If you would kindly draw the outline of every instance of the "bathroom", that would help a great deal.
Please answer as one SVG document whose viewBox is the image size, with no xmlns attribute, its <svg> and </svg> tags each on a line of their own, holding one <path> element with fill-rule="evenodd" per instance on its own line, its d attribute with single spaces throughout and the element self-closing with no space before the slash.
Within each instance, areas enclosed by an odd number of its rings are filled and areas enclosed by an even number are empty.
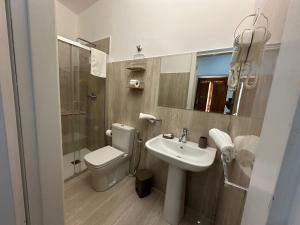
<svg viewBox="0 0 300 225">
<path fill-rule="evenodd" d="M 229 107 L 232 111 L 224 112 L 224 105 L 218 106 L 212 102 L 211 109 L 196 107 L 194 95 L 201 94 L 196 91 L 197 85 L 194 81 L 195 75 L 204 79 L 208 76 L 217 84 L 220 79 L 228 74 L 232 50 L 228 47 L 232 44 L 233 32 L 240 21 L 254 10 L 254 3 L 250 1 L 238 3 L 240 10 L 220 29 L 221 23 L 216 24 L 211 33 L 222 30 L 223 36 L 218 35 L 206 43 L 199 40 L 199 47 L 188 48 L 188 44 L 160 51 L 156 55 L 151 52 L 157 43 L 142 37 L 154 29 L 159 20 L 152 17 L 154 21 L 148 22 L 149 31 L 144 31 L 143 18 L 140 25 L 135 24 L 124 33 L 111 33 L 113 28 L 107 28 L 106 33 L 101 34 L 106 28 L 95 29 L 96 26 L 107 26 L 108 21 L 116 17 L 115 29 L 122 25 L 117 19 L 123 16 L 129 19 L 130 11 L 119 17 L 114 16 L 118 11 L 113 10 L 113 2 L 98 1 L 76 15 L 73 10 L 81 8 L 66 1 L 56 1 L 58 35 L 63 36 L 58 41 L 58 48 L 60 75 L 60 90 L 62 113 L 79 97 L 81 115 L 77 115 L 61 114 L 65 172 L 70 173 L 66 177 L 65 185 L 69 190 L 64 191 L 66 195 L 65 202 L 65 224 L 74 224 L 76 220 L 80 224 L 91 224 L 99 218 L 99 224 L 105 224 L 114 219 L 93 212 L 78 219 L 78 214 L 89 211 L 93 204 L 88 200 L 82 200 L 86 206 L 81 207 L 74 196 L 68 192 L 78 189 L 77 185 L 82 185 L 81 177 L 86 177 L 85 155 L 90 151 L 99 152 L 97 156 L 90 154 L 91 161 L 100 156 L 106 146 L 112 144 L 113 132 L 111 137 L 106 135 L 106 130 L 114 129 L 111 124 L 120 123 L 134 128 L 139 133 L 134 135 L 133 145 L 129 151 L 131 155 L 129 173 L 134 175 L 137 169 L 147 169 L 151 171 L 153 178 L 154 197 L 145 198 L 145 204 L 151 204 L 153 208 L 148 215 L 159 217 L 152 224 L 163 224 L 165 220 L 154 214 L 156 207 L 162 207 L 169 174 L 168 163 L 151 154 L 145 145 L 148 140 L 161 134 L 172 133 L 178 138 L 183 128 L 187 128 L 188 140 L 197 143 L 201 136 L 209 137 L 209 130 L 214 127 L 231 135 L 233 141 L 235 137 L 247 137 L 254 146 L 248 147 L 255 149 L 260 134 L 280 43 L 274 39 L 266 46 L 264 57 L 264 69 L 255 88 L 239 90 L 227 94 L 233 98 L 234 105 Z M 240 224 L 245 200 L 245 191 L 229 186 L 224 186 L 223 169 L 220 159 L 220 154 L 216 154 L 213 164 L 204 172 L 186 172 L 185 211 L 184 224 L 204 224 L 229 225 Z M 66 42 L 63 38 L 100 50 L 106 54 L 108 63 L 99 77 L 90 74 L 89 51 Z M 233 162 L 229 171 L 231 181 L 246 188 L 248 188 L 253 165 L 251 160 L 251 165 L 241 169 L 238 162 Z M 130 222 L 130 217 L 134 217 L 150 209 L 142 207 L 130 216 L 131 208 L 124 212 L 122 223 L 147 223 L 139 218 Z M 65 93 L 72 90 L 67 80 L 71 73 L 67 74 L 63 73 L 67 68 L 76 70 L 79 66 L 79 76 L 75 74 L 75 90 L 80 90 L 74 95 Z M 123 210 L 130 204 L 143 204 L 144 198 L 131 200 L 131 195 L 126 199 L 121 199 L 112 204 L 121 204 L 115 211 Z M 125 46 L 115 46 L 122 43 L 117 35 L 121 35 L 125 39 L 130 38 L 130 32 L 134 32 L 136 42 L 122 51 Z M 79 33 L 72 35 L 65 32 L 71 27 L 70 21 L 77 21 L 73 18 L 65 18 L 70 14 L 78 19 Z M 207 11 L 216 4 L 220 4 L 222 16 L 232 13 L 229 4 L 213 3 L 207 3 Z M 159 120 L 155 121 L 140 120 L 139 113 L 153 114 Z M 111 207 L 110 203 L 99 204 L 95 211 L 101 211 L 105 208 Z M 128 180 L 122 180 L 113 187 L 117 189 L 127 184 Z M 141 8 L 134 17 L 148 17 Z M 130 80 L 142 83 L 137 88 L 130 86 Z M 177 7 L 191 7 L 190 3 L 179 2 Z M 213 19 L 220 20 L 215 13 L 207 16 L 207 20 Z M 216 94 L 222 95 L 222 87 L 215 86 Z M 178 13 L 177 23 L 185 17 L 175 10 L 173 14 Z M 103 10 L 106 6 L 112 15 L 106 15 Z M 214 142 L 208 137 L 209 146 L 215 147 Z M 123 6 L 129 9 L 133 3 L 129 2 Z M 206 29 L 195 23 L 195 29 Z M 215 101 L 221 102 L 223 97 L 218 96 Z M 102 21 L 92 26 L 93 20 Z M 142 48 L 140 53 L 136 47 L 138 44 Z M 79 164 L 70 163 L 76 160 L 80 160 Z M 161 26 L 166 26 L 169 22 L 162 22 Z M 167 35 L 161 27 L 161 35 Z M 179 221 L 173 222 L 169 224 L 177 225 Z M 74 195 L 87 194 L 74 192 Z M 130 190 L 134 191 L 133 183 Z M 165 2 L 162 7 L 168 7 Z M 111 188 L 103 187 L 105 191 Z M 179 47 L 188 49 L 184 51 Z"/>
<path fill-rule="evenodd" d="M 293 132 L 293 112 L 288 113 L 281 111 L 290 119 L 280 121 L 271 116 L 275 110 L 297 106 L 295 96 L 291 94 L 290 104 L 280 108 L 275 101 L 289 98 L 288 93 L 281 99 L 279 90 L 285 81 L 280 74 L 282 47 L 286 40 L 285 31 L 293 0 L 264 0 L 192 1 L 82 0 L 47 0 L 47 4 L 28 3 L 28 9 L 42 8 L 52 16 L 45 19 L 52 27 L 47 29 L 38 24 L 33 15 L 27 19 L 29 26 L 37 26 L 39 35 L 51 34 L 48 41 L 55 39 L 55 47 L 48 53 L 53 58 L 40 63 L 48 70 L 41 77 L 34 69 L 32 105 L 36 105 L 37 122 L 32 128 L 41 130 L 32 142 L 42 147 L 44 141 L 48 143 L 37 155 L 37 164 L 24 160 L 20 167 L 25 205 L 23 214 L 28 224 L 36 225 L 43 214 L 43 224 L 51 224 L 51 218 L 56 224 L 67 225 L 124 225 L 128 224 L 161 225 L 219 225 L 286 224 L 274 222 L 281 219 L 277 211 L 289 204 L 286 199 L 283 205 L 273 196 L 283 194 L 279 180 L 284 179 L 285 159 L 289 157 L 275 147 L 283 149 L 289 144 L 281 145 L 275 141 L 271 149 L 266 145 L 275 138 L 268 135 L 272 130 L 277 136 L 291 140 L 288 129 L 276 129 L 274 122 L 283 123 Z M 43 46 L 42 40 L 31 33 L 30 41 L 38 40 L 32 51 L 36 57 L 40 54 L 38 46 Z M 24 154 L 20 154 L 20 158 L 28 158 L 31 153 L 26 151 L 31 132 L 24 135 Z M 19 99 L 20 117 L 25 111 L 27 94 Z M 29 130 L 29 124 L 20 121 L 24 133 Z M 50 107 L 44 108 L 42 117 L 38 112 L 47 101 Z M 13 14 L 17 3 L 7 4 Z M 47 74 L 52 76 L 48 83 L 41 79 Z M 47 174 L 35 180 L 33 173 Z M 39 193 L 42 200 L 35 199 L 34 192 Z M 279 153 L 272 159 L 272 148 Z M 262 180 L 269 176 L 270 180 L 268 184 Z M 24 77 L 19 79 L 19 83 L 26 83 Z M 56 65 L 49 70 L 51 62 Z M 33 60 L 34 67 L 39 58 Z M 273 167 L 264 168 L 273 163 Z M 19 94 L 23 93 L 20 87 Z"/>
</svg>

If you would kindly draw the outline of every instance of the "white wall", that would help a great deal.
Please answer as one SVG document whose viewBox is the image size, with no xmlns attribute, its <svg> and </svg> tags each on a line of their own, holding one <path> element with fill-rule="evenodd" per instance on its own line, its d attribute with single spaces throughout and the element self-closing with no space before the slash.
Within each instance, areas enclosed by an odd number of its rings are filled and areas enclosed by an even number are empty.
<svg viewBox="0 0 300 225">
<path fill-rule="evenodd" d="M 63 190 L 62 159 L 62 139 L 60 117 L 59 82 L 58 70 L 57 47 L 57 39 L 55 31 L 55 8 L 53 0 L 45 0 L 41 1 L 31 0 L 27 0 L 28 16 L 29 25 L 28 28 L 30 39 L 30 56 L 31 64 L 32 86 L 23 88 L 29 88 L 25 91 L 34 93 L 35 125 L 35 131 L 37 142 L 41 192 L 42 202 L 42 207 L 43 225 L 64 225 Z M 27 111 L 21 111 L 22 114 L 30 113 L 31 108 Z"/>
<path fill-rule="evenodd" d="M 16 216 L 14 199 L 13 192 L 11 171 L 9 160 L 9 149 L 7 141 L 8 136 L 7 131 L 6 124 L 7 122 L 4 117 L 4 111 L 5 103 L 8 103 L 8 107 L 10 106 L 10 102 L 7 98 L 6 100 L 2 89 L 5 87 L 7 78 L 11 75 L 10 70 L 10 65 L 9 61 L 7 33 L 6 27 L 5 8 L 4 1 L 0 1 L 0 40 L 2 44 L 0 54 L 0 105 L 0 213 L 1 223 L 6 224 L 16 225 Z M 7 86 L 6 90 L 10 88 Z"/>
<path fill-rule="evenodd" d="M 30 212 L 30 224 L 35 225 L 51 225 L 55 224 L 60 225 L 64 225 L 63 204 L 62 152 L 60 117 L 58 72 L 57 59 L 57 45 L 55 27 L 55 19 L 54 0 L 48 0 L 38 1 L 32 0 L 25 1 L 11 1 L 11 12 L 13 35 L 15 68 L 18 82 L 18 93 L 22 131 L 22 141 L 24 152 L 29 210 Z"/>
<path fill-rule="evenodd" d="M 246 15 L 253 12 L 255 0 L 193 0 L 153 0 L 149 1 L 133 0 L 100 0 L 86 10 L 79 14 L 79 36 L 94 41 L 104 37 L 111 36 L 112 40 L 111 59 L 115 61 L 131 59 L 135 53 L 137 44 L 142 44 L 145 57 L 149 57 L 213 49 L 219 48 L 232 47 L 233 39 L 233 33 L 240 20 Z"/>
<path fill-rule="evenodd" d="M 256 0 L 255 7 L 255 9 L 260 9 L 260 11 L 264 13 L 268 18 L 270 23 L 270 25 L 269 29 L 272 35 L 271 39 L 270 39 L 269 43 L 280 43 L 286 18 L 286 15 L 288 8 L 290 0 Z"/>
<path fill-rule="evenodd" d="M 19 148 L 16 116 L 14 96 L 10 56 L 8 35 L 5 6 L 5 1 L 0 1 L 0 43 L 2 44 L 0 54 L 0 118 L 0 168 L 0 211 L 0 217 L 4 224 L 9 224 L 24 225 L 25 217 L 24 199 L 23 192 L 21 170 L 19 152 Z M 11 197 L 12 195 L 14 203 L 7 202 Z M 9 164 L 10 171 L 6 168 Z M 9 217 L 15 217 L 10 220 Z"/>
<path fill-rule="evenodd" d="M 299 54 L 300 48 L 300 35 L 299 31 L 300 21 L 300 2 L 296 0 L 291 0 L 282 37 L 282 44 L 277 62 L 271 90 L 261 134 L 261 140 L 258 146 L 257 154 L 251 179 L 243 216 L 242 225 L 266 225 L 270 208 L 272 205 L 272 200 L 285 151 L 288 146 L 288 141 L 289 135 L 293 122 L 294 116 L 300 92 L 300 69 L 299 64 L 300 58 Z M 294 158 L 290 163 L 299 163 L 299 158 Z M 278 210 L 278 216 L 284 216 L 284 211 Z"/>
<path fill-rule="evenodd" d="M 292 225 L 298 225 L 300 220 L 300 182 L 299 182 L 298 183 L 297 188 L 295 193 L 293 193 L 293 200 L 291 206 L 287 224 Z M 298 178 L 298 182 L 299 180 Z"/>
<path fill-rule="evenodd" d="M 72 40 L 75 40 L 78 36 L 78 15 L 73 12 L 57 0 L 55 0 L 55 16 L 56 28 L 57 34 Z"/>
<path fill-rule="evenodd" d="M 299 207 L 299 200 L 300 196 L 297 196 L 297 187 L 300 188 L 299 184 L 300 180 L 300 165 L 298 161 L 300 157 L 300 102 L 300 98 L 298 101 L 297 108 L 293 122 L 292 130 L 291 130 L 288 143 L 286 149 L 285 154 L 277 184 L 275 193 L 274 198 L 270 212 L 268 221 L 268 225 L 275 225 L 288 224 L 289 216 L 292 206 L 294 198 L 297 201 L 293 204 L 298 205 L 294 207 Z"/>
<path fill-rule="evenodd" d="M 192 54 L 184 54 L 182 55 L 175 55 L 164 57 L 161 60 L 161 73 L 183 73 L 190 72 L 191 70 Z"/>
<path fill-rule="evenodd" d="M 1 144 L 0 153 L 0 200 L 1 198 L 0 207 L 0 216 L 2 223 L 6 224 L 15 225 L 16 225 L 15 213 L 13 196 L 12 189 L 10 169 L 9 162 L 8 151 L 8 147 L 6 142 L 5 121 L 3 115 L 3 105 L 1 93 L 1 86 L 0 89 L 0 146 Z"/>
</svg>

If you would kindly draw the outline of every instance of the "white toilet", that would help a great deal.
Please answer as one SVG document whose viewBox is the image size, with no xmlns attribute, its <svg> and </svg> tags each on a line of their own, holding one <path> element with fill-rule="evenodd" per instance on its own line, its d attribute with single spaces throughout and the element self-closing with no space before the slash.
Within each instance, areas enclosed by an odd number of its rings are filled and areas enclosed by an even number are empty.
<svg viewBox="0 0 300 225">
<path fill-rule="evenodd" d="M 84 160 L 88 168 L 91 172 L 91 184 L 93 188 L 97 191 L 105 191 L 111 187 L 123 178 L 129 173 L 129 161 L 131 154 L 133 146 L 134 137 L 134 133 L 135 129 L 129 126 L 117 123 L 113 123 L 112 126 L 112 146 L 106 146 L 85 155 Z"/>
</svg>

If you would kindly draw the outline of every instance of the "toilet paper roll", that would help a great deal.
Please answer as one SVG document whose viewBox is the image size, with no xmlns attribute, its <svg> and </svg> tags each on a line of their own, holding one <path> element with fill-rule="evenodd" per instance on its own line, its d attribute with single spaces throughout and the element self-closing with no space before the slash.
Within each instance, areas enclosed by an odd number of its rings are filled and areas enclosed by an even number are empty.
<svg viewBox="0 0 300 225">
<path fill-rule="evenodd" d="M 140 81 L 135 79 L 131 79 L 129 82 L 129 86 L 131 87 L 138 88 L 140 87 Z"/>
<path fill-rule="evenodd" d="M 108 129 L 107 131 L 106 129 L 106 135 L 110 137 L 112 137 L 112 130 Z"/>
</svg>

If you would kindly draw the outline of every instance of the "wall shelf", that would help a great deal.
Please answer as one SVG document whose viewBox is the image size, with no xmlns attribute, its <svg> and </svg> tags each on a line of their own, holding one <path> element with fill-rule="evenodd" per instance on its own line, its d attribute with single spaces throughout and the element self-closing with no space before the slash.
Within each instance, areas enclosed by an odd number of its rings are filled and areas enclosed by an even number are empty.
<svg viewBox="0 0 300 225">
<path fill-rule="evenodd" d="M 132 71 L 140 72 L 144 72 L 146 69 L 146 63 L 142 62 L 130 62 L 128 66 L 125 68 Z"/>
</svg>

